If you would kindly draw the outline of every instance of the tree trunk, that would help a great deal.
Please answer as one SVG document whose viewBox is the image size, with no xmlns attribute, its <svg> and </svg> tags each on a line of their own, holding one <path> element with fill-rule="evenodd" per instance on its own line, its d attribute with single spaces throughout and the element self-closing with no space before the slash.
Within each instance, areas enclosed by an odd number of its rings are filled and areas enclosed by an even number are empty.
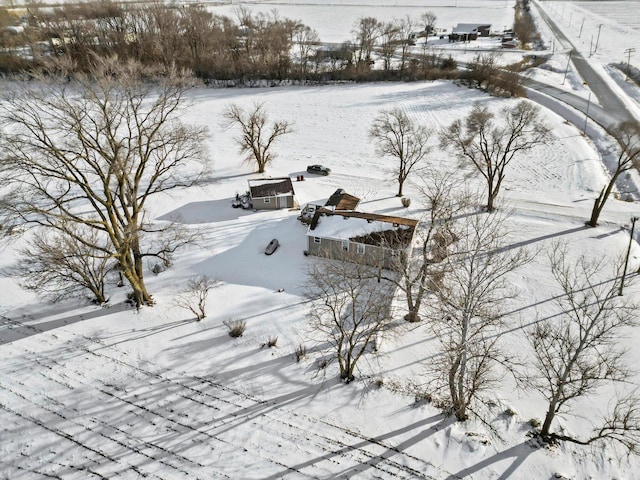
<svg viewBox="0 0 640 480">
<path fill-rule="evenodd" d="M 490 190 L 487 199 L 486 211 L 490 213 L 493 212 L 495 208 L 494 205 L 494 201 L 495 195 L 492 194 Z"/>
<path fill-rule="evenodd" d="M 136 255 L 137 258 L 134 260 L 133 256 L 128 250 L 127 252 L 120 254 L 118 260 L 122 274 L 127 280 L 133 291 L 132 294 L 132 300 L 138 309 L 144 305 L 153 305 L 153 300 L 150 294 L 148 293 L 142 276 L 138 274 L 138 269 L 142 270 L 142 263 L 140 255 Z"/>
<path fill-rule="evenodd" d="M 587 226 L 596 227 L 598 224 L 598 219 L 611 192 L 615 183 L 615 177 L 611 179 L 611 180 L 607 186 L 603 188 L 598 198 L 594 202 L 594 204 L 589 222 L 587 222 Z"/>
<path fill-rule="evenodd" d="M 550 435 L 550 428 L 555 416 L 555 402 L 551 401 L 549 405 L 539 436 L 544 440 L 547 440 Z"/>
</svg>

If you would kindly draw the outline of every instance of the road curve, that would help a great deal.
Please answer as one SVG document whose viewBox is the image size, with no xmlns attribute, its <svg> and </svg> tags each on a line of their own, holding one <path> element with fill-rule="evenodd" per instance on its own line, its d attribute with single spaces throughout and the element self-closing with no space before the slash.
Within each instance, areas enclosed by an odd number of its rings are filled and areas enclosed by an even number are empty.
<svg viewBox="0 0 640 480">
<path fill-rule="evenodd" d="M 626 106 L 597 72 L 593 69 L 589 63 L 575 48 L 571 41 L 566 37 L 562 31 L 540 6 L 535 0 L 533 3 L 544 20 L 557 38 L 565 45 L 569 45 L 572 53 L 572 61 L 577 71 L 597 99 L 602 108 L 589 104 L 589 116 L 593 118 L 606 129 L 619 122 L 635 119 Z M 564 101 L 586 113 L 587 101 L 578 102 L 576 97 L 569 101 L 570 96 L 565 93 Z M 533 81 L 528 81 L 530 87 L 541 91 L 553 89 L 552 87 L 542 88 Z M 575 106 L 574 102 L 582 107 Z"/>
</svg>

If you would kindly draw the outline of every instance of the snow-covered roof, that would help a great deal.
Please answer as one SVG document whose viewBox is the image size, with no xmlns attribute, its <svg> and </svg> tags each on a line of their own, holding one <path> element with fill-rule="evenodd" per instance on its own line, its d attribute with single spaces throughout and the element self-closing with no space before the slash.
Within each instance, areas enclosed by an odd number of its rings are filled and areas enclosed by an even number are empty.
<svg viewBox="0 0 640 480">
<path fill-rule="evenodd" d="M 418 223 L 417 220 L 406 218 L 351 211 L 347 212 L 346 211 L 334 212 L 323 208 L 318 210 L 309 228 L 307 235 L 310 236 L 334 239 L 339 240 L 370 236 L 372 234 L 390 231 L 406 230 L 412 233 Z"/>
<path fill-rule="evenodd" d="M 458 23 L 452 30 L 452 34 L 458 34 L 477 33 L 481 27 L 490 28 L 492 24 L 468 23 Z"/>
</svg>

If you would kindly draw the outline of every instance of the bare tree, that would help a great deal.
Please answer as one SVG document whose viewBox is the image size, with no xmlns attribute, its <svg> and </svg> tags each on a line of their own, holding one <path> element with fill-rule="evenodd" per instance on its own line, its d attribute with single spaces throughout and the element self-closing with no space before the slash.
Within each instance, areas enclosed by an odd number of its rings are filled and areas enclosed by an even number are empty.
<svg viewBox="0 0 640 480">
<path fill-rule="evenodd" d="M 320 43 L 320 38 L 316 30 L 314 30 L 307 26 L 305 26 L 296 30 L 294 34 L 294 41 L 297 47 L 297 51 L 299 56 L 299 63 L 301 76 L 303 79 L 307 77 L 308 66 L 311 59 L 313 49 Z"/>
<path fill-rule="evenodd" d="M 378 155 L 394 157 L 399 162 L 394 172 L 398 181 L 398 191 L 397 196 L 402 196 L 404 184 L 410 174 L 424 159 L 431 149 L 428 143 L 432 133 L 425 127 L 416 125 L 399 107 L 394 109 L 382 111 L 374 121 L 370 131 L 371 138 L 376 142 Z"/>
<path fill-rule="evenodd" d="M 560 314 L 537 322 L 531 331 L 529 337 L 534 350 L 535 371 L 527 381 L 527 385 L 541 393 L 547 403 L 547 411 L 539 435 L 546 442 L 565 441 L 582 444 L 588 444 L 602 440 L 611 439 L 621 443 L 631 451 L 637 451 L 640 440 L 640 399 L 632 391 L 615 399 L 610 412 L 594 423 L 594 430 L 588 438 L 580 438 L 553 431 L 553 423 L 557 416 L 573 413 L 572 407 L 578 399 L 593 396 L 605 384 L 625 384 L 633 374 L 625 360 L 625 351 L 621 341 L 626 335 L 627 327 L 638 326 L 638 305 L 618 295 L 618 288 L 622 265 L 621 261 L 614 264 L 611 272 L 608 273 L 610 258 L 591 259 L 582 255 L 575 261 L 570 261 L 567 244 L 555 243 L 549 254 L 552 274 L 561 291 L 556 301 Z"/>
<path fill-rule="evenodd" d="M 471 406 L 484 392 L 492 389 L 499 381 L 501 372 L 498 367 L 509 365 L 510 360 L 505 354 L 500 343 L 505 326 L 505 302 L 516 294 L 508 281 L 508 276 L 531 259 L 530 255 L 522 249 L 505 249 L 504 236 L 504 222 L 506 217 L 501 214 L 492 215 L 477 214 L 464 217 L 459 233 L 460 239 L 452 244 L 446 258 L 445 274 L 437 290 L 437 301 L 433 303 L 431 323 L 434 333 L 440 344 L 439 353 L 430 367 L 435 376 L 432 384 L 436 392 L 440 394 L 458 420 L 467 420 Z"/>
<path fill-rule="evenodd" d="M 424 31 L 427 36 L 435 33 L 435 25 L 437 20 L 437 16 L 433 12 L 429 11 L 421 15 L 421 19 L 424 26 Z"/>
<path fill-rule="evenodd" d="M 257 173 L 264 173 L 267 166 L 274 158 L 271 148 L 274 141 L 279 137 L 291 131 L 291 124 L 286 121 L 275 121 L 269 126 L 265 103 L 256 103 L 251 110 L 245 110 L 235 104 L 230 105 L 223 114 L 225 119 L 224 126 L 228 128 L 234 126 L 239 126 L 241 130 L 241 135 L 235 139 L 242 153 L 248 154 L 246 161 L 251 163 L 255 162 L 258 168 Z"/>
<path fill-rule="evenodd" d="M 456 215 L 466 209 L 470 203 L 470 197 L 467 193 L 453 194 L 459 183 L 452 174 L 429 171 L 422 175 L 423 181 L 420 185 L 421 196 L 428 213 L 420 221 L 413 250 L 410 255 L 397 256 L 392 272 L 381 271 L 381 277 L 393 283 L 404 294 L 407 308 L 406 321 L 417 322 L 421 320 L 421 310 L 424 300 L 429 292 L 438 291 L 445 273 L 446 259 L 450 245 L 458 240 L 459 234 L 456 230 L 455 219 Z"/>
<path fill-rule="evenodd" d="M 11 269 L 10 273 L 21 277 L 23 287 L 55 302 L 90 293 L 93 303 L 102 304 L 107 302 L 106 286 L 110 275 L 116 267 L 116 261 L 102 249 L 95 248 L 94 245 L 102 245 L 107 239 L 96 230 L 79 225 L 71 225 L 66 228 L 82 229 L 82 232 L 76 231 L 74 236 L 65 235 L 58 232 L 40 232 L 35 234 L 26 247 L 20 251 L 20 259 L 15 268 Z M 77 239 L 82 237 L 83 241 Z"/>
<path fill-rule="evenodd" d="M 533 39 L 536 32 L 536 27 L 532 17 L 527 6 L 521 5 L 521 2 L 516 2 L 516 6 L 514 18 L 514 32 L 520 43 L 522 49 L 526 49 Z"/>
<path fill-rule="evenodd" d="M 396 24 L 392 22 L 388 22 L 379 24 L 380 31 L 379 35 L 381 40 L 380 51 L 384 64 L 384 70 L 391 70 L 393 58 L 401 42 L 401 39 Z"/>
<path fill-rule="evenodd" d="M 206 303 L 210 290 L 219 285 L 219 282 L 206 276 L 198 276 L 190 279 L 187 284 L 185 291 L 179 294 L 174 297 L 174 302 L 176 306 L 190 311 L 195 315 L 197 320 L 200 321 L 206 317 Z"/>
<path fill-rule="evenodd" d="M 0 166 L 0 175 L 8 186 L 4 193 L 3 211 L 4 223 L 34 225 L 53 230 L 79 244 L 83 244 L 115 259 L 132 289 L 132 299 L 137 307 L 154 303 L 144 283 L 144 256 L 157 254 L 147 249 L 149 238 L 163 235 L 162 225 L 152 225 L 145 220 L 146 203 L 154 194 L 195 184 L 204 166 L 203 144 L 205 129 L 183 125 L 178 119 L 186 92 L 192 83 L 188 76 L 174 70 L 167 71 L 157 83 L 140 81 L 143 74 L 150 77 L 159 72 L 145 71 L 137 64 L 105 60 L 94 63 L 91 75 L 63 75 L 53 78 L 40 77 L 36 81 L 18 85 L 15 91 L 6 92 L 0 108 L 0 118 L 6 133 L 3 140 L 6 157 Z M 97 231 L 98 243 L 92 243 L 86 229 Z M 201 162 L 201 169 L 193 168 Z"/>
<path fill-rule="evenodd" d="M 622 174 L 640 166 L 640 124 L 634 121 L 626 121 L 617 125 L 611 130 L 611 134 L 618 144 L 619 152 L 609 181 L 603 188 L 600 193 L 599 197 L 595 200 L 590 219 L 587 225 L 595 228 L 598 224 L 598 220 L 606 202 L 615 186 L 616 182 Z"/>
<path fill-rule="evenodd" d="M 373 347 L 377 337 L 383 334 L 390 322 L 389 307 L 393 294 L 393 285 L 385 281 L 379 281 L 378 269 L 374 267 L 337 259 L 330 259 L 317 264 L 308 273 L 308 289 L 310 298 L 316 299 L 310 312 L 312 327 L 323 335 L 322 340 L 329 342 L 338 360 L 341 379 L 348 383 L 354 380 L 357 364 L 370 347 Z"/>
<path fill-rule="evenodd" d="M 372 60 L 371 57 L 375 44 L 379 34 L 380 26 L 380 22 L 376 19 L 372 17 L 362 17 L 357 22 L 354 32 L 356 39 L 354 43 L 357 50 L 356 59 L 358 66 L 367 65 Z"/>
<path fill-rule="evenodd" d="M 415 22 L 408 14 L 406 17 L 394 20 L 395 27 L 398 34 L 399 40 L 398 50 L 399 50 L 400 71 L 404 71 L 407 65 L 409 56 L 410 38 L 413 33 L 415 26 Z"/>
<path fill-rule="evenodd" d="M 486 208 L 489 213 L 495 209 L 495 201 L 505 178 L 507 167 L 515 157 L 550 139 L 550 131 L 540 118 L 540 108 L 524 99 L 511 108 L 503 108 L 498 117 L 485 106 L 476 103 L 465 120 L 457 120 L 441 132 L 440 139 L 442 147 L 451 149 L 464 161 L 468 162 L 485 178 L 487 185 L 487 199 Z"/>
</svg>

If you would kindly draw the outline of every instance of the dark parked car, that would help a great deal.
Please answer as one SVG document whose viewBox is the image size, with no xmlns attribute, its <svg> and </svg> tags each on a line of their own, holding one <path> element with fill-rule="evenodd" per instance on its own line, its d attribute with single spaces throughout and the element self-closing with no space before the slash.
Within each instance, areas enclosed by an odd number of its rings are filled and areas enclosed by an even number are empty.
<svg viewBox="0 0 640 480">
<path fill-rule="evenodd" d="M 308 173 L 313 173 L 323 175 L 329 175 L 332 171 L 327 167 L 321 165 L 315 164 L 317 165 L 310 165 L 306 168 Z"/>
<path fill-rule="evenodd" d="M 279 243 L 277 239 L 276 240 L 275 238 L 270 241 L 265 250 L 265 254 L 268 255 L 272 255 L 279 246 Z"/>
</svg>

